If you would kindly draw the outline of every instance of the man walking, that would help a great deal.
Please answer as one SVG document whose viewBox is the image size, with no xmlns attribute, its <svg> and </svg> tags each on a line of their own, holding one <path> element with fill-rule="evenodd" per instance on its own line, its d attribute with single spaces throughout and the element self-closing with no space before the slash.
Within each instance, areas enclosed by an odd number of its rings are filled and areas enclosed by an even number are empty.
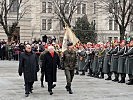
<svg viewBox="0 0 133 100">
<path fill-rule="evenodd" d="M 37 59 L 36 54 L 33 53 L 31 49 L 31 47 L 28 43 L 25 47 L 25 52 L 20 55 L 19 66 L 18 72 L 21 77 L 23 72 L 25 84 L 25 97 L 28 97 L 31 92 L 32 94 L 32 90 L 34 81 L 37 81 L 37 73 L 39 70 L 38 60 Z"/>
<path fill-rule="evenodd" d="M 69 93 L 69 94 L 73 94 L 72 90 L 71 89 L 71 83 L 73 79 L 74 75 L 74 71 L 77 59 L 76 58 L 76 53 L 73 49 L 73 43 L 69 43 L 67 44 L 68 48 L 65 52 L 64 50 L 63 57 L 64 66 L 66 78 L 67 83 L 66 88 Z"/>
<path fill-rule="evenodd" d="M 51 96 L 53 94 L 52 89 L 57 85 L 52 83 L 57 81 L 56 80 L 57 76 L 56 78 L 57 69 L 57 65 L 59 69 L 60 65 L 60 59 L 58 55 L 54 50 L 54 47 L 53 46 L 49 46 L 48 48 L 48 52 L 45 53 L 43 59 L 42 58 L 42 63 L 41 72 L 44 72 L 45 74 L 45 81 L 48 82 L 48 91 Z"/>
</svg>

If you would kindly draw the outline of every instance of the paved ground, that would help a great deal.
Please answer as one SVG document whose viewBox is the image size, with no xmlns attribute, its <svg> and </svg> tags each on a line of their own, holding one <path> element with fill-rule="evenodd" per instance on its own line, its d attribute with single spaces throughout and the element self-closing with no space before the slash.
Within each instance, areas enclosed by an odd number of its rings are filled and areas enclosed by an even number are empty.
<svg viewBox="0 0 133 100">
<path fill-rule="evenodd" d="M 47 91 L 47 86 L 45 82 L 45 88 L 41 88 L 40 85 L 40 81 L 36 82 L 34 85 L 34 93 L 29 96 L 31 97 L 25 98 L 24 95 L 24 88 L 23 77 L 19 77 L 17 72 L 18 66 L 18 62 L 12 61 L 0 61 L 0 100 L 133 100 L 133 86 L 128 86 L 125 84 L 120 84 L 109 81 L 102 80 L 93 78 L 86 76 L 75 76 L 72 88 L 73 88 L 73 90 L 74 94 L 70 95 L 66 92 L 65 88 L 64 88 L 66 83 L 65 78 L 63 71 L 58 70 L 58 80 L 57 85 L 53 92 L 55 93 L 51 96 L 49 95 Z M 40 77 L 40 74 L 38 74 L 38 77 Z"/>
</svg>

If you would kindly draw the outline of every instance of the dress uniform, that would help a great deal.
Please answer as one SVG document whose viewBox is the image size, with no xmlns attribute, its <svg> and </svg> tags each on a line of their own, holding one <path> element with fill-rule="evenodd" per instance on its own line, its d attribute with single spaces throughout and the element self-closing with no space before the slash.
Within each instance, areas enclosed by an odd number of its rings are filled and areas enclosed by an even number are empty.
<svg viewBox="0 0 133 100">
<path fill-rule="evenodd" d="M 125 46 L 125 41 L 121 43 L 121 50 L 116 54 L 119 56 L 118 61 L 118 73 L 120 74 L 121 78 L 121 80 L 117 83 L 125 83 L 126 71 L 125 63 L 126 59 L 126 57 L 125 56 L 121 56 L 126 53 L 128 49 L 127 50 L 127 46 Z M 123 43 L 124 43 L 124 44 L 123 45 Z"/>
<path fill-rule="evenodd" d="M 118 71 L 118 55 L 116 55 L 118 52 L 120 48 L 119 47 L 117 43 L 115 47 L 111 52 L 112 55 L 111 60 L 111 72 L 115 74 L 115 79 L 111 81 L 117 82 L 118 81 L 120 80 L 117 78 L 119 78 L 119 74 L 117 73 Z"/>
<path fill-rule="evenodd" d="M 129 78 L 129 83 L 128 81 L 127 85 L 133 85 L 133 66 L 132 68 L 133 64 L 133 41 L 131 41 L 130 44 L 130 48 L 128 50 L 123 56 L 126 56 L 126 63 L 125 61 L 126 67 L 126 74 L 128 74 Z"/>
<path fill-rule="evenodd" d="M 99 78 L 103 79 L 104 77 L 103 69 L 103 65 L 104 61 L 105 51 L 104 47 L 101 47 L 98 53 L 98 68 L 99 66 L 98 70 L 98 74 L 101 76 Z"/>
<path fill-rule="evenodd" d="M 107 47 L 105 51 L 106 53 L 104 58 L 103 69 L 103 73 L 106 74 L 107 74 L 108 78 L 104 79 L 107 80 L 111 80 L 112 79 L 111 76 L 112 74 L 110 68 L 111 70 L 110 66 L 111 68 L 111 54 L 110 54 L 113 49 L 113 47 L 112 49 L 109 45 L 108 49 Z"/>
<path fill-rule="evenodd" d="M 80 46 L 81 50 L 79 50 L 78 55 L 79 62 L 78 63 L 79 71 L 82 71 L 82 74 L 79 75 L 85 75 L 85 72 L 84 67 L 86 64 L 85 60 L 86 60 L 87 55 L 86 52 L 82 46 Z"/>
</svg>

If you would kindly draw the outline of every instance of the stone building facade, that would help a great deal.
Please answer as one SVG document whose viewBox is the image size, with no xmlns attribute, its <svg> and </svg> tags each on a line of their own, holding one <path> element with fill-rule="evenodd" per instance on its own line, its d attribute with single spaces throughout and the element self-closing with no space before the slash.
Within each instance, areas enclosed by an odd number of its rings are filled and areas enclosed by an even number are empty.
<svg viewBox="0 0 133 100">
<path fill-rule="evenodd" d="M 51 2 L 54 0 L 29 0 L 26 5 L 30 5 L 30 12 L 25 15 L 24 16 L 21 20 L 18 26 L 20 30 L 19 29 L 20 38 L 20 42 L 26 41 L 30 41 L 35 38 L 38 39 L 42 39 L 42 36 L 46 35 L 50 37 L 52 36 L 56 36 L 57 40 L 59 40 L 63 38 L 63 34 L 64 32 L 61 24 L 58 17 L 57 16 L 54 12 L 55 11 L 54 6 L 55 5 Z M 105 42 L 111 39 L 115 39 L 119 38 L 119 30 L 118 26 L 114 21 L 107 18 L 108 17 L 107 14 L 104 14 L 99 11 L 98 11 L 96 2 L 92 0 L 80 0 L 82 1 L 81 5 L 79 5 L 73 16 L 72 20 L 71 25 L 74 26 L 77 19 L 78 18 L 84 16 L 85 14 L 88 16 L 89 22 L 95 22 L 96 26 L 96 32 L 98 35 L 97 41 Z M 3 30 L 1 26 L 0 29 L 0 39 L 7 39 L 6 35 L 5 35 Z M 129 25 L 126 33 L 132 35 L 129 33 L 132 33 L 133 29 L 133 25 Z M 9 23 L 13 24 L 12 23 L 15 17 L 13 17 L 14 13 L 12 12 L 10 13 L 11 17 L 9 19 Z"/>
</svg>

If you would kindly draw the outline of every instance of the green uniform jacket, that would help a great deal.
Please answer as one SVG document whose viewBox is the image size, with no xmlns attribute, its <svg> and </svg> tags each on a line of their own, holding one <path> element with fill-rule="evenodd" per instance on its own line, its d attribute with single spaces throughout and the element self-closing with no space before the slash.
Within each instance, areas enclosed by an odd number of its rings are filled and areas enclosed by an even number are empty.
<svg viewBox="0 0 133 100">
<path fill-rule="evenodd" d="M 74 50 L 70 51 L 71 50 L 66 50 L 65 52 L 64 50 L 63 57 L 64 69 L 70 70 L 74 70 L 75 68 L 76 63 L 77 59 L 76 52 Z"/>
</svg>

